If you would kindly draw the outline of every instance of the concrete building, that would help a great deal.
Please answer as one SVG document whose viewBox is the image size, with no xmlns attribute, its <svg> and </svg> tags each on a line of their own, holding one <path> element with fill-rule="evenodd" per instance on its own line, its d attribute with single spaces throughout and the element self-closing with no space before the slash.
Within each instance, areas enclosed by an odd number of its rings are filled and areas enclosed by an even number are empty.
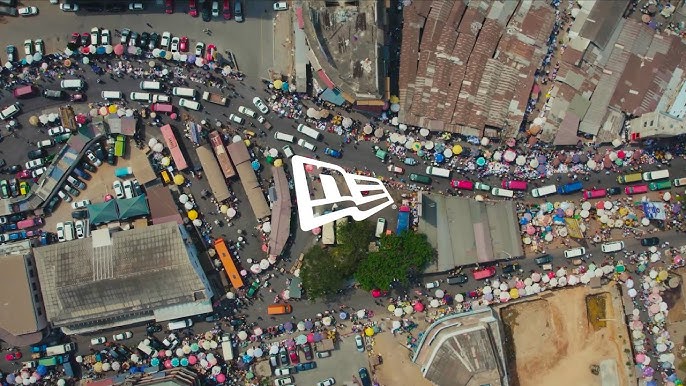
<svg viewBox="0 0 686 386">
<path fill-rule="evenodd" d="M 670 137 L 686 133 L 686 122 L 684 119 L 686 116 L 686 75 L 679 67 L 673 74 L 666 91 L 660 99 L 655 110 L 644 114 L 636 118 L 629 120 L 627 127 L 631 138 L 633 141 L 648 138 Z"/>
<path fill-rule="evenodd" d="M 420 366 L 423 376 L 434 384 L 440 386 L 505 386 L 509 384 L 504 352 L 502 344 L 503 338 L 500 321 L 496 313 L 490 308 L 484 308 L 460 314 L 453 314 L 440 318 L 427 328 L 417 345 L 412 361 Z"/>
<path fill-rule="evenodd" d="M 438 256 L 435 262 L 428 266 L 425 272 L 431 273 L 444 272 L 459 266 L 471 265 L 524 255 L 514 203 L 510 201 L 479 202 L 472 199 L 425 193 L 420 193 L 419 200 L 420 204 L 418 228 L 420 232 L 426 234 L 431 245 L 437 250 Z"/>
<path fill-rule="evenodd" d="M 184 228 L 173 222 L 125 231 L 114 231 L 110 229 L 101 229 L 91 232 L 92 237 L 55 244 L 34 249 L 35 258 L 48 321 L 69 334 L 83 333 L 148 321 L 164 321 L 212 312 L 211 300 L 213 292 L 198 259 L 198 253 Z"/>
<path fill-rule="evenodd" d="M 13 346 L 25 346 L 37 343 L 42 339 L 44 330 L 48 327 L 45 311 L 41 296 L 37 273 L 31 247 L 30 241 L 26 240 L 20 242 L 0 245 L 0 270 L 3 274 L 3 278 L 0 282 L 0 339 Z"/>
</svg>

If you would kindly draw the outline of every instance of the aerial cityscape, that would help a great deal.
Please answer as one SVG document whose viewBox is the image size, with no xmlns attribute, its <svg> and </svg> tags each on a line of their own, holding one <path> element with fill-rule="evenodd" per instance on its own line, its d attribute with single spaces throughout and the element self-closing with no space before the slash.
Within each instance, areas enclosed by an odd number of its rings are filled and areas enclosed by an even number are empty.
<svg viewBox="0 0 686 386">
<path fill-rule="evenodd" d="M 686 0 L 0 0 L 0 123 L 0 351 L 0 385 L 181 386 L 349 385 L 354 386 L 680 386 L 686 379 L 686 109 Z"/>
</svg>

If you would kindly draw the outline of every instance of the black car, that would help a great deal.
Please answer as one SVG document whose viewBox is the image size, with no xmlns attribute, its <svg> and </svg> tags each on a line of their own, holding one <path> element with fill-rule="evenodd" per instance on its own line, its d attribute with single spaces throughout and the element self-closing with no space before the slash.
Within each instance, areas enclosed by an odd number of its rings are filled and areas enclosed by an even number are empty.
<svg viewBox="0 0 686 386">
<path fill-rule="evenodd" d="M 313 354 L 312 349 L 309 343 L 307 343 L 303 345 L 302 348 L 305 358 L 307 361 L 311 361 L 313 358 Z"/>
<path fill-rule="evenodd" d="M 110 147 L 108 150 L 107 161 L 108 164 L 113 166 L 116 165 L 117 161 L 117 158 L 114 153 L 114 147 Z"/>
<path fill-rule="evenodd" d="M 15 213 L 8 217 L 8 221 L 11 222 L 18 222 L 26 219 L 27 218 L 27 214 L 25 213 Z"/>
<path fill-rule="evenodd" d="M 23 170 L 23 166 L 21 165 L 12 165 L 8 167 L 3 171 L 7 174 L 14 174 L 19 172 Z"/>
<path fill-rule="evenodd" d="M 143 48 L 148 46 L 149 45 L 150 35 L 148 32 L 144 32 L 142 33 L 141 34 L 140 43 L 139 47 Z"/>
<path fill-rule="evenodd" d="M 98 4 L 92 4 L 85 3 L 87 4 L 82 5 L 82 7 L 85 11 L 90 12 L 95 12 L 93 13 L 99 12 L 103 12 L 104 10 L 103 6 Z"/>
<path fill-rule="evenodd" d="M 51 214 L 54 210 L 60 201 L 61 200 L 59 196 L 55 195 L 43 208 L 44 213 L 47 214 Z M 86 213 L 87 215 L 87 210 Z"/>
<path fill-rule="evenodd" d="M 207 0 L 201 8 L 201 17 L 203 21 L 207 22 L 211 21 L 211 2 Z"/>
<path fill-rule="evenodd" d="M 649 238 L 642 238 L 640 242 L 642 246 L 655 246 L 659 244 L 660 243 L 660 239 L 657 237 L 651 237 Z"/>
<path fill-rule="evenodd" d="M 84 210 L 78 210 L 72 211 L 72 215 L 71 213 L 72 218 L 77 219 L 84 219 L 88 218 L 88 210 L 82 209 Z"/>
<path fill-rule="evenodd" d="M 18 183 L 16 177 L 15 179 L 11 179 L 9 183 L 10 190 L 13 197 L 17 197 L 19 194 L 19 188 Z"/>
<path fill-rule="evenodd" d="M 150 36 L 148 44 L 148 50 L 152 50 L 158 47 L 161 39 L 160 35 L 155 32 L 153 32 Z"/>
<path fill-rule="evenodd" d="M 359 368 L 358 373 L 362 386 L 371 386 L 371 382 L 368 371 L 366 368 Z"/>
<path fill-rule="evenodd" d="M 8 45 L 6 48 L 7 57 L 7 61 L 9 62 L 13 62 L 17 60 L 18 56 L 16 47 L 12 45 Z"/>
<path fill-rule="evenodd" d="M 134 179 L 133 182 L 133 189 L 136 196 L 140 196 L 143 195 L 143 191 L 138 181 Z"/>
<path fill-rule="evenodd" d="M 519 263 L 513 263 L 513 264 L 505 265 L 502 270 L 504 274 L 509 274 L 513 273 L 517 271 L 521 268 Z"/>
<path fill-rule="evenodd" d="M 468 276 L 464 274 L 460 274 L 453 276 L 449 277 L 446 279 L 446 283 L 450 285 L 459 285 L 464 284 L 468 282 Z"/>
<path fill-rule="evenodd" d="M 124 12 L 126 11 L 126 7 L 124 5 L 120 4 L 111 4 L 106 8 L 107 12 L 115 13 Z"/>
<path fill-rule="evenodd" d="M 101 144 L 97 143 L 99 144 L 96 144 L 93 150 L 94 150 L 94 153 L 99 160 L 104 161 L 105 159 L 105 153 L 103 149 Z"/>
<path fill-rule="evenodd" d="M 45 157 L 47 154 L 45 150 L 46 149 L 39 148 L 41 149 L 35 149 L 28 152 L 27 155 L 30 160 L 33 160 Z"/>
<path fill-rule="evenodd" d="M 146 332 L 149 334 L 151 334 L 162 331 L 162 326 L 159 324 L 151 323 L 146 326 Z"/>
<path fill-rule="evenodd" d="M 535 263 L 538 265 L 542 265 L 551 263 L 552 261 L 552 256 L 549 254 L 545 254 L 540 256 L 535 259 Z"/>
<path fill-rule="evenodd" d="M 97 171 L 97 168 L 89 163 L 87 162 L 81 162 L 79 166 L 86 170 L 94 173 L 95 172 Z"/>
<path fill-rule="evenodd" d="M 90 45 L 90 37 L 89 33 L 82 33 L 80 39 L 80 45 L 85 47 Z"/>
<path fill-rule="evenodd" d="M 283 367 L 289 364 L 289 362 L 286 349 L 283 347 L 281 347 L 279 353 L 279 359 Z"/>
<path fill-rule="evenodd" d="M 622 189 L 619 187 L 610 187 L 612 188 L 607 188 L 606 191 L 608 195 L 617 195 L 622 193 Z"/>
</svg>

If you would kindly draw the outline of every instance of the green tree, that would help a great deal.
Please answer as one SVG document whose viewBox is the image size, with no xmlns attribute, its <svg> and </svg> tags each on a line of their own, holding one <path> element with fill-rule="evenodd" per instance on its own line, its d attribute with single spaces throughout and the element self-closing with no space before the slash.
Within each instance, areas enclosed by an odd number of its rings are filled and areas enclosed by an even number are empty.
<svg viewBox="0 0 686 386">
<path fill-rule="evenodd" d="M 338 263 L 333 254 L 317 245 L 308 250 L 304 255 L 300 275 L 304 288 L 311 299 L 329 296 L 333 294 L 342 287 L 345 279 L 351 275 L 337 269 Z"/>
<path fill-rule="evenodd" d="M 388 290 L 393 282 L 397 281 L 405 285 L 409 283 L 408 276 L 420 273 L 423 269 L 435 256 L 435 251 L 428 241 L 425 235 L 412 232 L 404 232 L 399 235 L 392 234 L 381 238 L 379 250 L 368 254 L 367 259 L 363 260 L 356 271 L 355 278 L 366 291 L 376 288 Z"/>
<path fill-rule="evenodd" d="M 337 245 L 332 249 L 332 253 L 339 259 L 339 266 L 347 276 L 353 275 L 361 261 L 367 256 L 370 242 L 374 241 L 374 235 L 375 225 L 369 221 L 350 221 L 338 227 L 336 231 L 336 235 Z"/>
</svg>

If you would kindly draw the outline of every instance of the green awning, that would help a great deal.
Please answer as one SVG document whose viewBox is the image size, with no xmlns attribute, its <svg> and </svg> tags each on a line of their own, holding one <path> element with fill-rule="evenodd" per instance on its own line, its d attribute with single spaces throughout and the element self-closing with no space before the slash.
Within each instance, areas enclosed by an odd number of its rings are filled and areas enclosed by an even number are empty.
<svg viewBox="0 0 686 386">
<path fill-rule="evenodd" d="M 118 220 L 117 204 L 114 199 L 106 202 L 93 204 L 87 206 L 88 211 L 91 224 L 96 225 L 100 224 L 107 223 Z"/>
<path fill-rule="evenodd" d="M 119 210 L 119 219 L 123 220 L 136 217 L 145 216 L 150 214 L 150 212 L 146 197 L 145 195 L 141 195 L 130 199 L 116 199 Z"/>
</svg>

